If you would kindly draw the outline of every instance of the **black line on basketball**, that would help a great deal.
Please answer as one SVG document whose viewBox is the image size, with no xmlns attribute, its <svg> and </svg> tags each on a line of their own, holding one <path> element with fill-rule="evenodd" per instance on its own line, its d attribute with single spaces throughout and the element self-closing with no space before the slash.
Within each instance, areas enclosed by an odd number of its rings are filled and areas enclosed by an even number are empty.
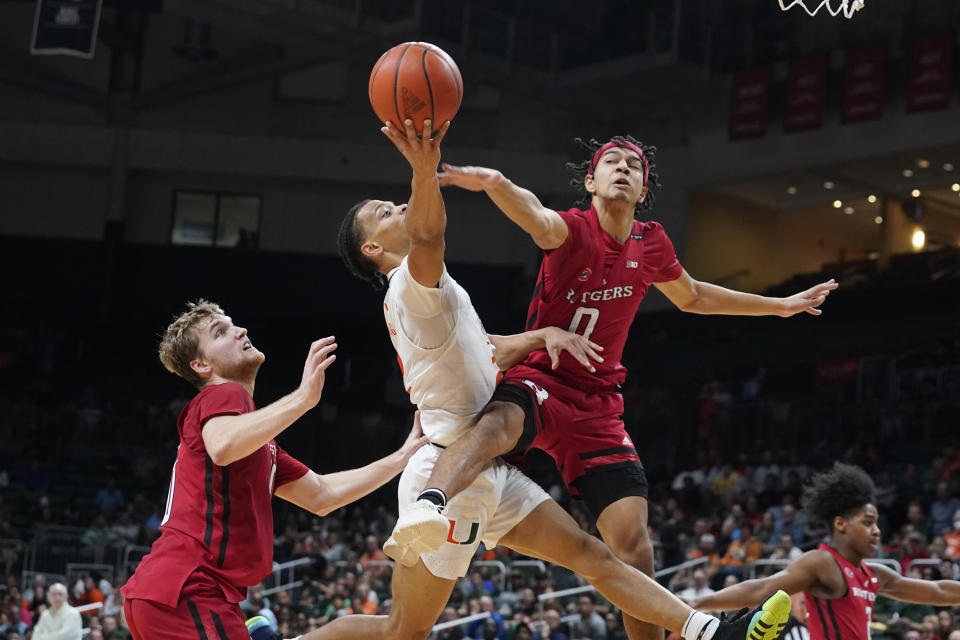
<svg viewBox="0 0 960 640">
<path fill-rule="evenodd" d="M 462 87 L 461 83 L 458 78 L 459 75 L 442 54 L 441 56 L 438 52 L 437 56 L 447 67 L 450 71 L 451 76 L 454 80 L 455 85 L 457 90 L 458 100 L 458 107 L 462 100 Z"/>
<path fill-rule="evenodd" d="M 430 99 L 430 112 L 431 128 L 435 127 L 434 97 L 433 97 L 429 74 L 426 67 L 426 56 L 429 51 L 429 48 L 424 48 L 421 60 L 421 65 L 425 78 Z M 425 130 L 424 133 L 428 133 Z"/>
<path fill-rule="evenodd" d="M 373 98 L 372 90 L 374 86 L 377 75 L 385 60 L 388 57 L 385 53 L 380 59 L 374 69 L 368 84 L 368 96 L 372 104 Z"/>
<path fill-rule="evenodd" d="M 397 94 L 398 84 L 398 78 L 400 70 L 400 66 L 403 58 L 408 49 L 412 46 L 412 43 L 406 45 L 397 60 L 395 74 L 393 91 L 395 106 L 395 110 L 398 120 L 397 124 L 402 130 L 403 126 L 404 120 L 399 110 L 399 106 Z"/>
</svg>

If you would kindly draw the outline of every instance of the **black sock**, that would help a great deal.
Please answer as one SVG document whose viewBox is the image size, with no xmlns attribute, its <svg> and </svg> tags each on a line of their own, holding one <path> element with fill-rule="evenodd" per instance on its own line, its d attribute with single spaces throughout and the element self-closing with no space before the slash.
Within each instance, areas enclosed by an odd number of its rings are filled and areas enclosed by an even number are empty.
<svg viewBox="0 0 960 640">
<path fill-rule="evenodd" d="M 428 488 L 419 493 L 417 500 L 426 500 L 431 502 L 441 508 L 446 506 L 446 501 L 447 501 L 445 493 L 440 488 Z"/>
</svg>

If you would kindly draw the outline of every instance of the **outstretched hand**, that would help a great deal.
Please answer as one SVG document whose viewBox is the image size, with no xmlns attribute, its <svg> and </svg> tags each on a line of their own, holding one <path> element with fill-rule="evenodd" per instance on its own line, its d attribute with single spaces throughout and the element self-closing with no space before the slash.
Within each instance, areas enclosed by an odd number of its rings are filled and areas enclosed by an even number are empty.
<svg viewBox="0 0 960 640">
<path fill-rule="evenodd" d="M 450 125 L 449 121 L 443 123 L 439 130 L 433 132 L 431 120 L 425 119 L 423 125 L 423 136 L 418 135 L 411 119 L 405 119 L 403 132 L 388 121 L 380 129 L 393 143 L 410 164 L 415 172 L 423 171 L 431 175 L 435 173 L 440 160 L 440 144 Z"/>
<path fill-rule="evenodd" d="M 789 317 L 804 311 L 812 315 L 818 316 L 823 313 L 818 307 L 823 304 L 830 292 L 840 286 L 833 278 L 828 281 L 814 286 L 807 290 L 784 299 L 784 307 L 780 315 L 783 317 Z"/>
<path fill-rule="evenodd" d="M 472 191 L 483 191 L 496 187 L 504 178 L 500 171 L 483 167 L 469 166 L 461 167 L 444 163 L 441 165 L 443 170 L 438 175 L 440 186 L 455 186 Z"/>
<path fill-rule="evenodd" d="M 599 353 L 604 347 L 587 339 L 582 335 L 561 329 L 557 327 L 545 327 L 544 332 L 545 349 L 550 357 L 552 369 L 558 369 L 560 353 L 565 350 L 585 368 L 592 373 L 596 371 L 593 362 L 604 362 L 603 358 Z"/>
<path fill-rule="evenodd" d="M 422 426 L 420 420 L 420 412 L 416 410 L 413 426 L 404 443 L 398 451 L 402 459 L 402 464 L 405 465 L 412 455 L 423 446 L 429 443 L 428 438 L 423 435 Z"/>
<path fill-rule="evenodd" d="M 301 383 L 298 390 L 308 408 L 313 408 L 319 401 L 325 381 L 325 370 L 337 359 L 332 353 L 337 347 L 334 336 L 330 336 L 318 340 L 312 343 L 305 363 Z"/>
</svg>

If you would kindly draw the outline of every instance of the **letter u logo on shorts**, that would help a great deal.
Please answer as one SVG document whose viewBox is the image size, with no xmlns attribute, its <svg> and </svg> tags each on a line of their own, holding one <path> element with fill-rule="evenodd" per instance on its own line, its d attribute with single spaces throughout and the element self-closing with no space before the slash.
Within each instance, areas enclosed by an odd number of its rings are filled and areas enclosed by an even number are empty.
<svg viewBox="0 0 960 640">
<path fill-rule="evenodd" d="M 455 520 L 449 520 L 450 524 L 448 535 L 447 542 L 454 544 L 467 545 L 471 544 L 476 541 L 479 530 L 479 522 L 472 522 L 468 539 L 464 541 L 457 541 L 454 537 L 454 532 L 457 521 Z"/>
</svg>

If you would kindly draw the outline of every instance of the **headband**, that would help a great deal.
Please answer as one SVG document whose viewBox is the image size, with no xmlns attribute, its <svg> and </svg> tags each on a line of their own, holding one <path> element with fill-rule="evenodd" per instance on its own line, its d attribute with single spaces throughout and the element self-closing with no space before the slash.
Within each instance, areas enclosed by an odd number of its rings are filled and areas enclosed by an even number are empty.
<svg viewBox="0 0 960 640">
<path fill-rule="evenodd" d="M 648 180 L 649 168 L 647 158 L 641 149 L 636 145 L 628 141 L 616 142 L 618 141 L 610 141 L 599 148 L 594 155 L 590 165 L 589 174 L 592 175 L 601 156 L 607 151 L 613 148 L 624 148 L 637 153 L 641 160 L 644 176 L 643 185 L 646 186 Z"/>
</svg>

